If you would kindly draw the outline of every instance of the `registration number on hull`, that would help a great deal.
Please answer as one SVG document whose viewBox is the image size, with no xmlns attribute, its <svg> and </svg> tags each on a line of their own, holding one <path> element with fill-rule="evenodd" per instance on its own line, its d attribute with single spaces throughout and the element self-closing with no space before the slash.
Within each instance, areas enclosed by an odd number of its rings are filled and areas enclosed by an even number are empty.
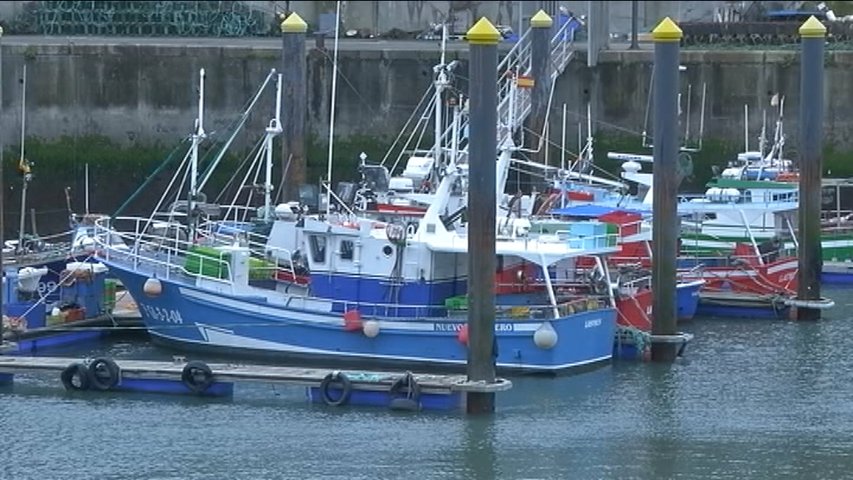
<svg viewBox="0 0 853 480">
<path fill-rule="evenodd" d="M 140 304 L 141 313 L 156 321 L 163 323 L 180 324 L 184 323 L 182 318 L 180 312 L 175 309 L 170 309 L 143 303 Z"/>
</svg>

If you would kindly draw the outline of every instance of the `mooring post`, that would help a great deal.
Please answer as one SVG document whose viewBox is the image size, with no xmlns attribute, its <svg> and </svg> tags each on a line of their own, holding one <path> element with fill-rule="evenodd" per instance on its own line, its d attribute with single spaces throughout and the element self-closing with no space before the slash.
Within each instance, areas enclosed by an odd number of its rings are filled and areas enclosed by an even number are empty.
<svg viewBox="0 0 853 480">
<path fill-rule="evenodd" d="M 467 39 L 470 45 L 469 68 L 469 142 L 468 242 L 468 315 L 469 337 L 467 372 L 469 381 L 495 382 L 495 292 L 496 192 L 497 110 L 497 86 L 495 76 L 497 65 L 497 46 L 501 35 L 489 20 L 483 17 L 467 33 Z M 467 396 L 467 413 L 494 412 L 494 393 L 469 392 Z"/>
<path fill-rule="evenodd" d="M 816 17 L 812 16 L 798 29 L 802 40 L 801 55 L 800 113 L 799 118 L 800 129 L 798 233 L 799 237 L 798 268 L 798 300 L 814 301 L 821 298 L 820 278 L 822 267 L 821 230 L 820 220 L 821 200 L 823 125 L 824 111 L 824 47 L 826 28 Z M 816 320 L 820 318 L 820 310 L 802 307 L 797 307 L 797 320 Z"/>
<path fill-rule="evenodd" d="M 533 160 L 544 165 L 545 153 L 548 146 L 544 141 L 544 130 L 547 114 L 548 100 L 551 82 L 550 44 L 553 20 L 544 10 L 540 10 L 530 19 L 531 35 L 531 71 L 534 83 L 531 94 L 531 112 L 528 121 L 528 129 L 534 142 L 533 149 L 540 148 L 534 155 Z"/>
<path fill-rule="evenodd" d="M 5 241 L 5 229 L 4 231 L 5 211 L 5 194 L 6 188 L 4 178 L 4 160 L 5 140 L 3 133 L 2 125 L 0 125 L 0 245 Z M 0 119 L 2 119 L 4 110 L 3 105 L 3 69 L 2 71 L 3 51 L 2 39 L 4 31 L 0 25 Z M 3 295 L 5 288 L 1 282 L 0 285 L 0 346 L 4 345 L 4 328 L 2 320 L 4 310 Z M 0 248 L 0 281 L 5 277 L 5 270 L 3 267 L 3 259 L 2 248 Z"/>
<path fill-rule="evenodd" d="M 283 86 L 283 97 L 281 117 L 282 121 L 282 186 L 283 190 L 281 198 L 285 201 L 298 200 L 299 186 L 306 183 L 305 137 L 305 124 L 307 105 L 307 65 L 305 49 L 307 23 L 296 13 L 291 13 L 281 24 L 283 48 L 281 69 Z"/>
<path fill-rule="evenodd" d="M 680 40 L 683 31 L 667 16 L 651 33 L 655 43 L 654 66 L 655 74 L 653 90 L 654 104 L 653 189 L 653 257 L 652 278 L 653 300 L 653 319 L 652 332 L 654 336 L 671 336 L 676 334 L 677 309 L 676 302 L 676 266 L 678 251 L 679 221 L 677 213 L 677 193 L 679 181 L 677 171 L 678 139 L 677 113 Z M 652 361 L 671 362 L 675 360 L 678 345 L 672 342 L 658 341 L 653 337 L 651 351 Z"/>
</svg>

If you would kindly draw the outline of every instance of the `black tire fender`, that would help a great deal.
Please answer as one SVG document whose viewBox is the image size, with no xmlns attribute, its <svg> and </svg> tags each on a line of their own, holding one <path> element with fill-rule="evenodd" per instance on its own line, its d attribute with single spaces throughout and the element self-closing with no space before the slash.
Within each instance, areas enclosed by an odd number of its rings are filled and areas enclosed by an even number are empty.
<svg viewBox="0 0 853 480">
<path fill-rule="evenodd" d="M 346 374 L 338 371 L 334 371 L 326 375 L 321 382 L 319 389 L 321 397 L 324 403 L 331 406 L 340 406 L 345 404 L 348 402 L 352 392 L 352 384 Z M 336 399 L 330 395 L 329 389 L 332 384 L 341 384 L 341 396 Z"/>
<path fill-rule="evenodd" d="M 90 384 L 90 379 L 88 371 L 88 367 L 84 364 L 79 362 L 74 362 L 67 366 L 61 373 L 60 378 L 66 390 L 71 391 L 83 391 L 88 389 Z M 73 382 L 76 377 L 79 381 L 79 385 Z"/>
<path fill-rule="evenodd" d="M 88 378 L 90 386 L 98 390 L 104 391 L 112 389 L 119 383 L 121 371 L 119 367 L 115 361 L 109 358 L 104 357 L 100 357 L 93 360 L 88 366 Z"/>
<path fill-rule="evenodd" d="M 206 363 L 199 361 L 190 361 L 183 368 L 181 377 L 182 383 L 193 392 L 199 394 L 204 393 L 213 383 L 213 374 L 211 369 Z"/>
</svg>

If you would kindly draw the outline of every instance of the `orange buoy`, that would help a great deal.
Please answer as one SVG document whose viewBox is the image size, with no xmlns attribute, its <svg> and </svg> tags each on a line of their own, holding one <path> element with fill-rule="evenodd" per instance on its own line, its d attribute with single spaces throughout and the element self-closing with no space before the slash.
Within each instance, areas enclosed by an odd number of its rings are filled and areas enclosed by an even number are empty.
<svg viewBox="0 0 853 480">
<path fill-rule="evenodd" d="M 457 334 L 457 338 L 459 342 L 468 347 L 469 335 L 468 327 L 467 323 L 462 325 Z"/>
<path fill-rule="evenodd" d="M 362 331 L 362 322 L 359 310 L 350 310 L 345 312 L 343 317 L 344 321 L 344 329 L 347 331 Z"/>
</svg>

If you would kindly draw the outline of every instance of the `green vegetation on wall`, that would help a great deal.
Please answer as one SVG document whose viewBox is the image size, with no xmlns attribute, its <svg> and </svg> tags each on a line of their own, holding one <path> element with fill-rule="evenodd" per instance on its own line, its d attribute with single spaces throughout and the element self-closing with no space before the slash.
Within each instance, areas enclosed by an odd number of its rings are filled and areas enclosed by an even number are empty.
<svg viewBox="0 0 853 480">
<path fill-rule="evenodd" d="M 149 189 L 130 206 L 126 213 L 144 214 L 151 210 L 166 187 L 188 147 L 188 142 L 178 145 L 146 144 L 122 145 L 100 136 L 72 137 L 65 136 L 50 141 L 33 137 L 27 139 L 26 157 L 31 163 L 34 176 L 29 188 L 28 207 L 36 209 L 39 225 L 64 224 L 67 214 L 64 189 L 70 187 L 72 209 L 79 214 L 84 211 L 85 167 L 89 166 L 90 209 L 95 212 L 112 213 L 139 188 L 174 149 L 176 157 L 173 163 L 152 181 Z M 336 142 L 334 150 L 333 182 L 358 180 L 359 154 L 365 152 L 371 165 L 380 163 L 391 143 L 388 139 L 362 136 L 353 136 Z M 694 171 L 682 182 L 681 190 L 685 192 L 701 192 L 712 175 L 712 166 L 724 167 L 743 148 L 739 143 L 718 139 L 706 139 L 700 152 L 691 154 Z M 594 146 L 596 166 L 618 177 L 621 162 L 607 159 L 607 152 L 651 154 L 651 150 L 644 148 L 636 137 L 610 133 L 601 133 L 596 136 Z M 6 225 L 10 228 L 18 223 L 21 176 L 17 169 L 19 146 L 9 146 L 5 152 L 4 183 Z M 222 197 L 227 199 L 230 191 L 225 189 L 230 179 L 243 176 L 243 160 L 251 151 L 226 154 L 216 174 L 211 177 L 208 191 L 225 192 Z M 317 138 L 308 138 L 306 142 L 307 183 L 317 184 L 327 175 L 328 144 Z M 824 151 L 824 174 L 828 177 L 853 177 L 853 152 L 838 150 L 829 144 Z M 281 171 L 279 143 L 276 143 L 274 176 L 278 179 Z M 217 146 L 213 144 L 201 153 L 209 161 Z M 797 151 L 790 147 L 785 156 L 796 159 Z M 396 158 L 396 153 L 387 162 L 390 168 Z M 551 158 L 559 158 L 559 151 L 553 150 Z"/>
<path fill-rule="evenodd" d="M 139 144 L 123 145 L 102 136 L 63 137 L 53 140 L 27 137 L 25 156 L 32 165 L 33 176 L 28 189 L 28 207 L 36 210 L 38 224 L 47 230 L 65 226 L 67 217 L 65 189 L 69 188 L 72 210 L 77 213 L 85 212 L 85 173 L 87 163 L 89 171 L 89 202 L 91 211 L 111 214 L 138 189 L 172 152 L 175 157 L 171 164 L 152 181 L 147 190 L 128 206 L 123 214 L 146 214 L 156 204 L 188 148 L 189 142 L 168 145 L 160 144 Z M 352 137 L 335 142 L 333 178 L 335 182 L 359 179 L 357 168 L 360 153 L 365 151 L 371 164 L 380 162 L 390 143 L 368 137 Z M 17 169 L 20 146 L 9 145 L 4 153 L 4 196 L 6 226 L 18 225 L 22 176 Z M 240 182 L 245 172 L 244 158 L 255 152 L 230 152 L 224 156 L 218 169 L 211 177 L 207 192 L 222 192 L 222 198 L 233 196 L 233 189 L 224 190 L 230 179 L 238 177 L 234 182 Z M 306 155 L 308 159 L 307 183 L 316 183 L 327 174 L 328 145 L 310 137 L 306 143 Z M 200 149 L 201 171 L 209 164 L 221 145 L 212 144 Z M 280 179 L 280 143 L 276 142 L 274 154 L 274 177 Z"/>
</svg>

